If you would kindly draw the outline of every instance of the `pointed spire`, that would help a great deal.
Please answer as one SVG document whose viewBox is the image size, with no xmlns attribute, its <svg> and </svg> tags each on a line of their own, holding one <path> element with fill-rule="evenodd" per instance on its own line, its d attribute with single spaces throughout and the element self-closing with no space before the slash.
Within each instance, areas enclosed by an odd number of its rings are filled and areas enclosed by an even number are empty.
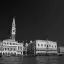
<svg viewBox="0 0 64 64">
<path fill-rule="evenodd" d="M 13 18 L 13 24 L 15 24 L 15 18 Z"/>
<path fill-rule="evenodd" d="M 13 18 L 12 28 L 13 27 L 15 27 L 15 18 Z"/>
<path fill-rule="evenodd" d="M 15 24 L 15 18 L 13 18 L 12 27 L 12 31 L 11 36 L 12 40 L 15 40 L 16 29 Z"/>
</svg>

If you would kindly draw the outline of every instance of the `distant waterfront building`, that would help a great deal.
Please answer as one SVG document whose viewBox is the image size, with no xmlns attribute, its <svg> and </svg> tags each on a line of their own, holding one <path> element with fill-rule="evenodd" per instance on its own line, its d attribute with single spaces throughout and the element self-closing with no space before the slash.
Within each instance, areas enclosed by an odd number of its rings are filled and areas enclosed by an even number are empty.
<svg viewBox="0 0 64 64">
<path fill-rule="evenodd" d="M 21 55 L 23 55 L 23 42 L 19 42 L 18 44 L 17 42 L 17 53 Z"/>
<path fill-rule="evenodd" d="M 26 44 L 23 46 L 23 51 L 24 55 L 27 55 L 27 51 L 28 43 L 24 43 Z"/>
<path fill-rule="evenodd" d="M 55 53 L 56 55 L 57 51 L 57 42 L 50 41 L 46 40 L 36 40 L 34 41 L 28 45 L 28 54 L 37 54 L 35 55 L 39 54 L 43 53 L 41 54 L 50 53 Z"/>
<path fill-rule="evenodd" d="M 19 42 L 15 40 L 16 30 L 15 18 L 13 18 L 12 26 L 11 37 L 10 39 L 3 40 L 2 45 L 2 55 L 7 54 L 16 54 L 17 55 L 18 54 L 23 55 L 23 43 L 19 43 Z"/>
<path fill-rule="evenodd" d="M 16 42 L 18 41 L 14 41 L 10 39 L 6 39 L 8 40 L 3 40 L 3 47 L 2 54 L 16 54 L 17 55 L 18 54 L 23 55 L 23 44 L 21 43 Z"/>
<path fill-rule="evenodd" d="M 58 46 L 58 53 L 63 53 L 64 55 L 64 46 L 60 46 L 59 48 Z"/>
<path fill-rule="evenodd" d="M 47 48 L 48 52 L 46 53 L 57 53 L 57 42 L 51 41 L 47 41 L 48 45 L 48 50 Z"/>
<path fill-rule="evenodd" d="M 35 41 L 33 41 L 29 43 L 27 49 L 27 54 L 30 55 L 35 55 L 36 53 L 36 45 Z"/>
<path fill-rule="evenodd" d="M 36 40 L 36 54 L 39 53 L 46 53 L 47 51 L 47 41 L 43 40 Z"/>
</svg>

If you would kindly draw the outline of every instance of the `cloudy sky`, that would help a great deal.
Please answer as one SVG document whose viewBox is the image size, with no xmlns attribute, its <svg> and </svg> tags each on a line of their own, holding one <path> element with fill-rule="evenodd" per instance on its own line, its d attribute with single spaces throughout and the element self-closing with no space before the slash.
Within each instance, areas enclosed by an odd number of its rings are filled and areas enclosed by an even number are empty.
<svg viewBox="0 0 64 64">
<path fill-rule="evenodd" d="M 10 33 L 11 29 L 12 26 L 11 26 L 13 19 L 14 15 L 16 18 L 16 31 L 17 29 L 16 36 L 16 40 L 28 40 L 43 39 L 41 40 L 46 39 L 48 39 L 54 41 L 58 41 L 59 44 L 63 45 L 64 41 L 64 5 L 63 0 L 59 1 L 60 0 L 52 0 L 54 1 L 48 0 L 43 0 L 45 1 L 41 0 L 37 1 L 39 0 L 34 0 L 30 1 L 32 0 L 16 1 L 16 0 L 14 1 L 6 1 L 0 2 L 0 40 L 6 39 L 10 37 Z"/>
</svg>

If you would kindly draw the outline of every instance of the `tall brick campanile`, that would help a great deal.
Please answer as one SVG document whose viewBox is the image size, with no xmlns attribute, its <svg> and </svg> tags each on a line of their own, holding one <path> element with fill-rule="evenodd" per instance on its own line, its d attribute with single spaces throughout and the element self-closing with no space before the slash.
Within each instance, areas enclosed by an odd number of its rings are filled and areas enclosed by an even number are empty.
<svg viewBox="0 0 64 64">
<path fill-rule="evenodd" d="M 16 41 L 15 40 L 16 30 L 15 18 L 13 18 L 12 27 L 12 31 L 11 36 L 12 40 Z"/>
</svg>

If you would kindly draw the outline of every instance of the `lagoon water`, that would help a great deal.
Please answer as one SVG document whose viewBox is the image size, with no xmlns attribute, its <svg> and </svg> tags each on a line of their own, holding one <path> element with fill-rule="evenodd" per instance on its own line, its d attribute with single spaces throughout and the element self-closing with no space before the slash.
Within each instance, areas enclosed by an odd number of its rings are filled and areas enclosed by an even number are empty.
<svg viewBox="0 0 64 64">
<path fill-rule="evenodd" d="M 4 57 L 0 57 L 0 64 L 64 64 L 64 56 L 35 56 L 37 57 L 31 56 L 25 56 L 21 57 L 23 56 L 16 57 L 12 56 L 10 57 L 6 57 L 2 56 Z"/>
</svg>

